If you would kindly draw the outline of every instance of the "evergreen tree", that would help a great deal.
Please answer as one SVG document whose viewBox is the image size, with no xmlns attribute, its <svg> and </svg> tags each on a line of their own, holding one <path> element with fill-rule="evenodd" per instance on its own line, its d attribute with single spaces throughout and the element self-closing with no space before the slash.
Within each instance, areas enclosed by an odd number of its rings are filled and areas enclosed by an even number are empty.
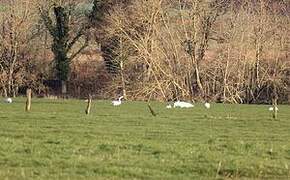
<svg viewBox="0 0 290 180">
<path fill-rule="evenodd" d="M 53 6 L 55 20 L 53 21 L 50 16 L 48 11 L 41 9 L 41 16 L 44 23 L 49 32 L 53 39 L 53 43 L 51 48 L 54 55 L 55 70 L 56 74 L 56 78 L 62 82 L 62 94 L 65 94 L 67 90 L 66 85 L 66 81 L 68 80 L 70 71 L 70 63 L 87 45 L 87 37 L 84 44 L 74 53 L 69 57 L 68 54 L 77 41 L 79 41 L 82 36 L 85 36 L 86 29 L 90 27 L 84 23 L 82 26 L 74 35 L 75 36 L 70 36 L 69 17 L 69 12 L 65 7 L 61 6 Z"/>
</svg>

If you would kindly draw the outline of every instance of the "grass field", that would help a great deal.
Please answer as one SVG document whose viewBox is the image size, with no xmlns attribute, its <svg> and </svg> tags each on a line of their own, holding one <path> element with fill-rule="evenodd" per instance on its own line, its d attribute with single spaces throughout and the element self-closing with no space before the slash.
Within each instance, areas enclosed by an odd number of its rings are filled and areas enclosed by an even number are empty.
<svg viewBox="0 0 290 180">
<path fill-rule="evenodd" d="M 120 107 L 112 107 L 109 101 L 94 101 L 91 115 L 84 115 L 86 103 L 80 100 L 49 100 L 33 99 L 32 111 L 27 114 L 24 110 L 25 99 L 17 99 L 11 104 L 0 103 L 0 179 L 216 179 L 234 178 L 239 179 L 290 179 L 290 106 L 279 106 L 278 120 L 272 120 L 267 105 L 235 105 L 213 104 L 211 110 L 206 110 L 200 103 L 191 109 L 166 109 L 164 103 L 151 103 L 159 115 L 155 118 L 149 112 L 145 102 L 126 102 Z"/>
</svg>

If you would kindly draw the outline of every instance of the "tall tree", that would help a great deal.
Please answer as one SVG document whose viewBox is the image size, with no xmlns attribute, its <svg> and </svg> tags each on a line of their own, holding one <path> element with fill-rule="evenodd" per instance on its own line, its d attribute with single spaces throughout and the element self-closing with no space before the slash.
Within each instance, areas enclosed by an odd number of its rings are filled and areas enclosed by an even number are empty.
<svg viewBox="0 0 290 180">
<path fill-rule="evenodd" d="M 73 25 L 70 21 L 70 15 L 71 15 L 69 7 L 59 5 L 61 6 L 54 6 L 53 9 L 54 15 L 54 19 L 51 18 L 48 10 L 40 9 L 42 19 L 53 40 L 51 48 L 54 55 L 54 59 L 56 74 L 57 79 L 61 81 L 62 87 L 62 94 L 67 94 L 67 81 L 69 77 L 70 69 L 70 62 L 87 46 L 89 38 L 85 37 L 85 41 L 82 46 L 77 49 L 74 53 L 71 52 L 75 44 L 81 40 L 81 38 L 85 36 L 86 31 L 89 27 L 87 23 L 82 24 L 76 33 L 72 33 L 71 30 L 77 28 L 71 26 L 80 26 L 78 25 Z"/>
</svg>

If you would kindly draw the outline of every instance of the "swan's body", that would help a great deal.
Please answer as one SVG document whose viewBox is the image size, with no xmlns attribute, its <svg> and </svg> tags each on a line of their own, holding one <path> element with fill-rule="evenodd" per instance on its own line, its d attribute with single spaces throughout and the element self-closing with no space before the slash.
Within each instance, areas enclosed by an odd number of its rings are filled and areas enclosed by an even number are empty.
<svg viewBox="0 0 290 180">
<path fill-rule="evenodd" d="M 117 99 L 119 100 L 116 100 L 112 101 L 113 106 L 117 106 L 121 105 L 122 101 L 120 100 L 124 97 L 122 96 Z"/>
<path fill-rule="evenodd" d="M 269 106 L 269 111 L 273 111 L 274 109 L 274 107 L 276 111 L 278 111 L 278 107 L 276 107 L 271 106 L 270 108 Z"/>
<path fill-rule="evenodd" d="M 183 108 L 189 108 L 194 107 L 194 105 L 190 103 L 181 101 L 177 101 L 175 102 L 174 102 L 173 106 L 174 108 L 178 107 Z"/>
<path fill-rule="evenodd" d="M 12 103 L 12 99 L 11 98 L 7 98 L 3 101 L 6 103 Z"/>
<path fill-rule="evenodd" d="M 206 109 L 209 109 L 211 105 L 209 104 L 211 103 L 206 102 L 204 105 Z"/>
</svg>

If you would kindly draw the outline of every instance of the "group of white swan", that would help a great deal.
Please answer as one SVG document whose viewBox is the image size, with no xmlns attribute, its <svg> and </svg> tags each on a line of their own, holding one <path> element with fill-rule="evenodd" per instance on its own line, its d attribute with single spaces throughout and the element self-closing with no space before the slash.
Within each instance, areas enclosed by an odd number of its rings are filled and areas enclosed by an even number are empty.
<svg viewBox="0 0 290 180">
<path fill-rule="evenodd" d="M 174 108 L 189 108 L 194 107 L 194 105 L 188 102 L 180 101 L 179 100 L 173 103 L 173 109 Z M 169 104 L 165 107 L 169 109 L 172 108 L 172 105 L 170 104 Z"/>
<path fill-rule="evenodd" d="M 177 100 L 179 101 L 177 101 L 173 103 L 173 108 L 190 108 L 194 107 L 194 105 L 188 102 Z M 204 105 L 206 109 L 209 109 L 211 107 L 210 103 L 206 102 Z M 172 108 L 172 105 L 169 104 L 165 107 L 169 109 Z"/>
<path fill-rule="evenodd" d="M 176 108 L 190 108 L 194 107 L 194 105 L 188 102 L 178 100 L 178 101 L 174 102 L 172 107 L 171 103 L 170 105 L 169 103 L 166 107 L 167 109 Z M 122 104 L 122 100 L 124 97 L 125 96 L 121 96 L 117 99 L 119 100 L 113 100 L 112 103 L 113 106 L 120 106 Z M 278 107 L 276 106 L 272 106 L 267 110 L 271 111 L 275 111 L 274 110 L 278 111 Z M 12 98 L 5 98 L 4 101 L 6 103 L 13 103 Z M 206 109 L 210 109 L 211 105 L 210 103 L 206 102 L 205 101 L 204 106 Z"/>
<path fill-rule="evenodd" d="M 172 105 L 171 104 L 169 104 L 165 107 L 169 109 L 172 108 L 190 108 L 194 107 L 194 105 L 188 102 L 177 100 L 179 101 L 174 102 L 172 107 Z M 117 99 L 119 100 L 113 100 L 112 103 L 113 106 L 120 106 L 122 104 L 122 100 L 124 97 L 122 96 Z M 209 105 L 211 104 L 207 102 L 204 104 L 205 108 L 209 109 L 211 105 Z"/>
<path fill-rule="evenodd" d="M 174 108 L 189 108 L 194 107 L 194 105 L 188 102 L 181 101 L 177 100 L 179 101 L 174 102 L 173 105 Z M 117 99 L 119 100 L 113 100 L 112 103 L 113 106 L 120 106 L 122 104 L 122 100 L 124 97 L 125 96 L 121 96 Z M 207 103 L 204 105 L 208 108 L 211 106 L 209 105 L 211 104 Z M 170 104 L 165 107 L 167 108 L 172 108 L 172 107 Z"/>
</svg>

